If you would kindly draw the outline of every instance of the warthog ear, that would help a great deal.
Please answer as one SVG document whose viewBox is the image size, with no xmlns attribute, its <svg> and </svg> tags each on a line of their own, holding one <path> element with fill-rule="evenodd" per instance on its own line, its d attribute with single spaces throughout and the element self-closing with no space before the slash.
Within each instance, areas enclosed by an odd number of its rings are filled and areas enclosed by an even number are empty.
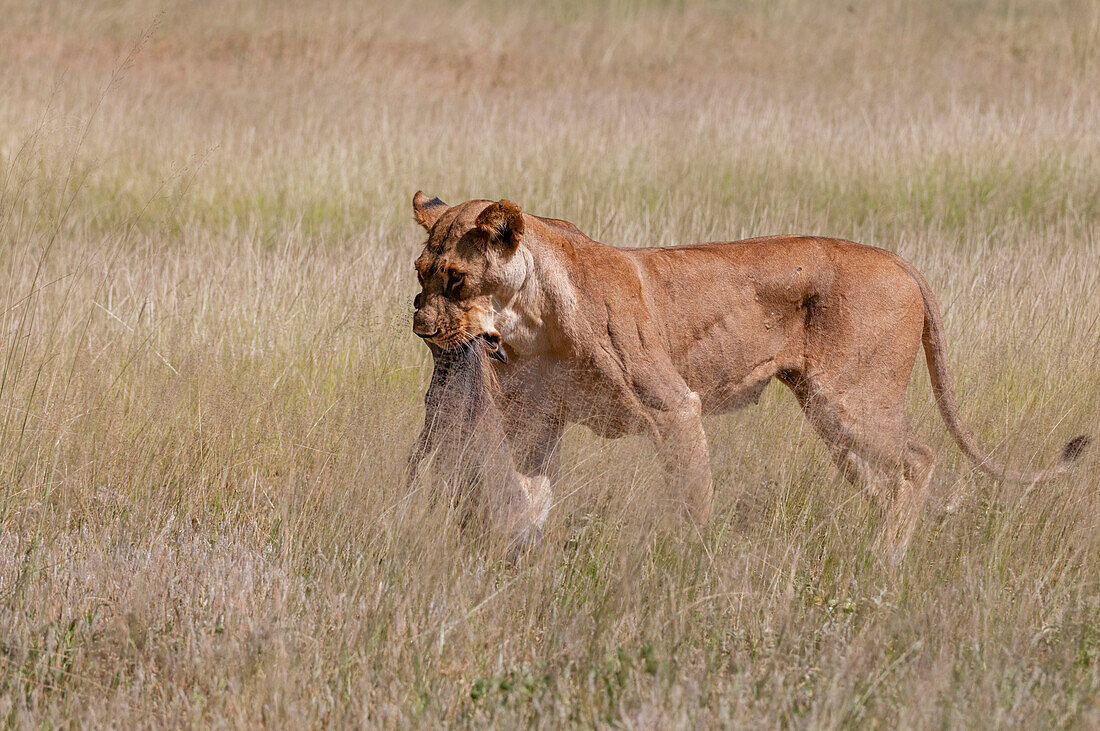
<svg viewBox="0 0 1100 731">
<path fill-rule="evenodd" d="M 427 230 L 430 230 L 442 213 L 448 209 L 447 205 L 437 197 L 429 199 L 423 192 L 418 190 L 413 197 L 413 205 L 414 215 L 417 223 Z"/>
<path fill-rule="evenodd" d="M 485 333 L 483 337 L 488 357 L 498 361 L 503 364 L 508 365 L 509 359 L 501 344 L 501 339 L 499 333 Z"/>
<path fill-rule="evenodd" d="M 521 209 L 515 204 L 506 200 L 502 200 L 487 207 L 479 214 L 475 221 L 475 225 L 487 234 L 491 242 L 502 247 L 508 253 L 514 252 L 524 233 L 524 225 Z"/>
</svg>

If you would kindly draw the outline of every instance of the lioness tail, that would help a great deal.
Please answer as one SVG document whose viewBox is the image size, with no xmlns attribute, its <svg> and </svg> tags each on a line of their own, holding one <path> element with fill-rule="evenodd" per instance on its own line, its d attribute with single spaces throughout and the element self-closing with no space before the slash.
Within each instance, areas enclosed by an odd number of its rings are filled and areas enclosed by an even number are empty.
<svg viewBox="0 0 1100 731">
<path fill-rule="evenodd" d="M 922 339 L 933 393 L 941 415 L 949 431 L 961 449 L 981 470 L 998 479 L 1016 482 L 1029 483 L 1048 481 L 1066 473 L 1092 440 L 1086 435 L 1078 436 L 1068 442 L 1056 464 L 1044 470 L 1029 472 L 1012 470 L 993 460 L 979 448 L 960 416 L 947 359 L 946 343 L 941 314 L 928 284 L 920 273 L 910 264 L 897 256 L 896 261 L 916 282 L 920 290 L 924 305 L 924 324 Z"/>
</svg>

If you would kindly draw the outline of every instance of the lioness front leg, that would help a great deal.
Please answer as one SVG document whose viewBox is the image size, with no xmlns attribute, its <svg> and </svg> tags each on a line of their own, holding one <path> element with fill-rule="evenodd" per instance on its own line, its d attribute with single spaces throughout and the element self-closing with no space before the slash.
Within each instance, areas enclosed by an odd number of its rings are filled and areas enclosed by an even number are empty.
<svg viewBox="0 0 1100 731">
<path fill-rule="evenodd" d="M 713 500 L 713 485 L 706 437 L 702 424 L 701 401 L 697 394 L 690 391 L 680 404 L 670 410 L 650 410 L 655 429 L 654 441 L 665 463 L 672 489 L 681 499 L 690 517 L 698 524 L 704 524 L 710 516 Z"/>
<path fill-rule="evenodd" d="M 550 481 L 543 475 L 528 477 L 517 472 L 505 487 L 502 530 L 504 535 L 508 537 L 510 551 L 516 552 L 521 551 L 540 542 L 543 528 L 547 519 L 551 503 Z"/>
<path fill-rule="evenodd" d="M 558 420 L 538 420 L 513 408 L 505 413 L 504 427 L 519 479 L 508 496 L 510 533 L 514 536 L 514 546 L 520 548 L 537 543 L 540 539 L 552 502 L 552 487 L 560 468 L 559 448 L 564 425 Z"/>
</svg>

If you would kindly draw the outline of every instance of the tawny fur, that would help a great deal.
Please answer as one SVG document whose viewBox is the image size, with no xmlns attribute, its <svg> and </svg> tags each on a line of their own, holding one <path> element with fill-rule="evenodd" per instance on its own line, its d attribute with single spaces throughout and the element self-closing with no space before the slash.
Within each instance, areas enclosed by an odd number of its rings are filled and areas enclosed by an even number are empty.
<svg viewBox="0 0 1100 731">
<path fill-rule="evenodd" d="M 927 492 L 934 465 L 933 450 L 916 440 L 905 421 L 904 396 L 918 352 L 924 347 L 937 404 L 952 436 L 981 469 L 1004 480 L 1045 481 L 1064 473 L 1088 441 L 1083 436 L 1069 443 L 1057 465 L 1036 473 L 1012 472 L 978 449 L 960 417 L 951 385 L 941 318 L 930 288 L 914 267 L 889 251 L 844 240 L 806 236 L 783 236 L 662 248 L 617 249 L 593 241 L 568 222 L 528 215 L 510 202 L 470 201 L 451 207 L 418 192 L 413 200 L 416 219 L 430 234 L 416 265 L 421 284 L 413 331 L 442 348 L 485 334 L 500 339 L 511 364 L 494 366 L 500 384 L 497 402 L 518 470 L 529 475 L 555 475 L 558 442 L 567 423 L 582 423 L 607 438 L 643 432 L 651 437 L 665 461 L 677 495 L 697 522 L 707 521 L 712 505 L 711 471 L 701 415 L 727 412 L 754 403 L 773 377 L 791 389 L 845 477 L 881 497 L 888 511 L 879 546 L 892 561 L 903 555 Z"/>
</svg>

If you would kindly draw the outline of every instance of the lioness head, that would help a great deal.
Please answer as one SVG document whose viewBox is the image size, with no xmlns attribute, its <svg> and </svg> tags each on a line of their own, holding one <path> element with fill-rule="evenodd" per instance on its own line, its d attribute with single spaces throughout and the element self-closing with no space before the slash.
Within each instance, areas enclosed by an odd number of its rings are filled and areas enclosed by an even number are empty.
<svg viewBox="0 0 1100 731">
<path fill-rule="evenodd" d="M 508 277 L 508 263 L 513 257 L 524 234 L 523 215 L 518 206 L 510 202 L 471 201 L 452 207 L 435 198 L 430 199 L 419 190 L 412 199 L 415 219 L 430 235 L 415 265 L 422 291 L 414 299 L 413 332 L 438 348 L 451 349 L 478 337 L 484 338 L 493 357 L 506 361 L 494 320 L 493 297 L 499 294 Z"/>
</svg>

